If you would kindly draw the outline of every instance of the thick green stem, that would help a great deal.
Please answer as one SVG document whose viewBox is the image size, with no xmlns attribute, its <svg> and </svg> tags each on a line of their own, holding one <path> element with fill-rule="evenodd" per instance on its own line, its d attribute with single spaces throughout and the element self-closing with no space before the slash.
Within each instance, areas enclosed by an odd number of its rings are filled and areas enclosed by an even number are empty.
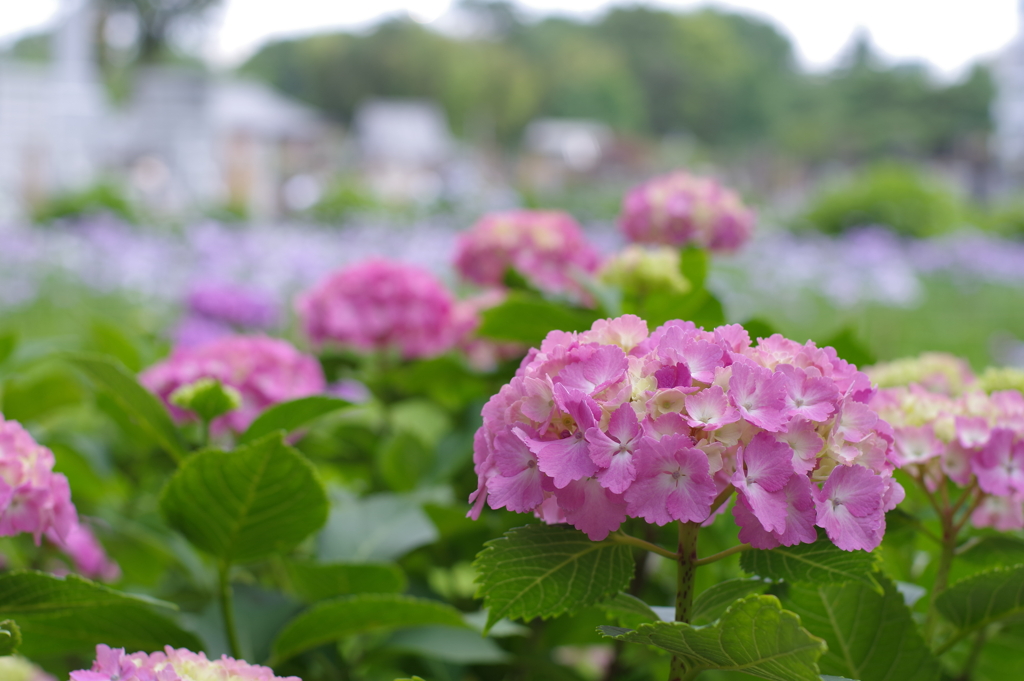
<svg viewBox="0 0 1024 681">
<path fill-rule="evenodd" d="M 225 561 L 219 566 L 219 601 L 231 655 L 236 659 L 242 659 L 235 619 L 232 588 L 230 582 L 230 564 Z"/>
<path fill-rule="evenodd" d="M 697 555 L 697 542 L 700 525 L 694 522 L 679 523 L 679 544 L 677 556 L 677 590 L 675 606 L 675 621 L 689 623 L 691 617 L 694 595 L 696 570 L 698 562 Z M 688 668 L 685 658 L 675 656 L 672 660 L 669 681 L 688 681 L 695 678 L 699 671 Z"/>
</svg>

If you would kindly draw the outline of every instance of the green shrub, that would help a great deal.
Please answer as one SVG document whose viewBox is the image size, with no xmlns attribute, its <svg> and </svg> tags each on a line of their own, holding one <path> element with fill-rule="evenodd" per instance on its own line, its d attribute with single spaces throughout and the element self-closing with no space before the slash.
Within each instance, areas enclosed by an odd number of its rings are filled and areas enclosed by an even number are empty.
<svg viewBox="0 0 1024 681">
<path fill-rule="evenodd" d="M 377 206 L 376 202 L 366 191 L 363 187 L 348 179 L 340 179 L 330 186 L 321 199 L 310 210 L 311 216 L 317 221 L 327 223 L 339 223 L 344 221 L 354 213 L 371 209 Z"/>
<path fill-rule="evenodd" d="M 922 237 L 948 232 L 958 227 L 965 217 L 965 208 L 960 200 L 939 182 L 916 169 L 902 164 L 886 163 L 866 169 L 845 182 L 824 190 L 812 200 L 802 220 L 805 226 L 830 234 L 837 234 L 856 227 L 870 225 L 884 225 L 903 235 Z"/>
<path fill-rule="evenodd" d="M 107 180 L 103 180 L 82 189 L 61 192 L 47 198 L 33 210 L 32 218 L 34 222 L 42 224 L 52 222 L 58 219 L 75 219 L 103 213 L 110 213 L 128 222 L 136 223 L 138 215 L 136 208 L 119 185 Z"/>
</svg>

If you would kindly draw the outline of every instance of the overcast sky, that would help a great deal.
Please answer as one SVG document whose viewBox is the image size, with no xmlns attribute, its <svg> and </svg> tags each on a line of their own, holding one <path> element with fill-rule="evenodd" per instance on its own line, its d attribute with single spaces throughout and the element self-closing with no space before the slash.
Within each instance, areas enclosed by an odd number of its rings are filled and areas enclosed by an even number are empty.
<svg viewBox="0 0 1024 681">
<path fill-rule="evenodd" d="M 879 49 L 891 59 L 915 59 L 928 61 L 941 73 L 953 77 L 975 60 L 993 55 L 1015 35 L 1018 26 L 1017 5 L 1023 0 L 806 0 L 656 0 L 650 4 L 684 9 L 707 5 L 744 10 L 767 18 L 791 37 L 804 64 L 811 68 L 827 67 L 846 46 L 857 29 L 866 29 Z M 226 0 L 211 32 L 209 51 L 216 61 L 228 66 L 241 61 L 268 38 L 343 28 L 363 28 L 390 14 L 403 11 L 424 22 L 434 21 L 449 9 L 451 0 Z M 61 0 L 0 0 L 0 45 L 20 34 L 45 27 L 56 16 Z M 520 0 L 520 6 L 537 15 L 554 12 L 591 16 L 614 4 L 627 4 L 610 0 Z"/>
</svg>

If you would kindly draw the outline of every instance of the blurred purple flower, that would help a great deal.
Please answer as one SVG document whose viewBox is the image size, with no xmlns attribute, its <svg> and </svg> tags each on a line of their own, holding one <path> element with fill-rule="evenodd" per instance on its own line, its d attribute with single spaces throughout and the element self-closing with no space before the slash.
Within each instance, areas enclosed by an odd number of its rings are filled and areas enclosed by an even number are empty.
<svg viewBox="0 0 1024 681">
<path fill-rule="evenodd" d="M 267 294 L 254 289 L 228 284 L 208 284 L 195 287 L 189 295 L 187 300 L 189 312 L 213 321 L 219 321 L 244 330 L 265 330 L 274 327 L 278 319 L 278 308 L 273 299 Z"/>
</svg>

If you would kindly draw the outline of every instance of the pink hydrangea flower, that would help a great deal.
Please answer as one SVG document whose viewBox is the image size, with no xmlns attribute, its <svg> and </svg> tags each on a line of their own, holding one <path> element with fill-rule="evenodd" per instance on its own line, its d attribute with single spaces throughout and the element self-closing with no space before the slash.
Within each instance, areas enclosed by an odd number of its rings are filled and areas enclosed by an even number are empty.
<svg viewBox="0 0 1024 681">
<path fill-rule="evenodd" d="M 513 268 L 536 288 L 549 293 L 569 295 L 581 299 L 589 298 L 578 282 L 578 276 L 595 274 L 601 260 L 596 250 L 586 239 L 578 223 L 567 213 L 556 211 L 513 210 L 486 215 L 459 237 L 456 247 L 455 268 L 465 281 L 487 287 L 501 287 L 507 269 Z"/>
<path fill-rule="evenodd" d="M 214 432 L 234 431 L 241 432 L 266 408 L 277 403 L 324 392 L 326 385 L 320 365 L 315 358 L 300 352 L 286 341 L 259 336 L 231 336 L 193 348 L 177 348 L 168 359 L 145 370 L 139 377 L 141 383 L 165 402 L 176 420 L 182 422 L 191 419 L 193 415 L 171 404 L 168 397 L 178 388 L 201 379 L 214 379 L 237 390 L 242 398 L 242 407 L 214 420 L 211 426 Z"/>
<path fill-rule="evenodd" d="M 625 196 L 619 221 L 621 229 L 630 241 L 651 244 L 662 244 L 679 247 L 691 245 L 719 252 L 733 252 L 748 241 L 752 233 L 755 220 L 753 212 L 746 208 L 737 194 L 712 179 L 692 175 L 683 171 L 679 171 L 654 178 L 630 190 Z"/>
<path fill-rule="evenodd" d="M 994 527 L 999 530 L 1024 529 L 1024 395 L 1015 390 L 985 393 L 972 381 L 967 381 L 957 395 L 945 390 L 935 392 L 933 382 L 886 388 L 878 391 L 870 404 L 893 428 L 894 459 L 901 469 L 920 479 L 932 493 L 948 480 L 964 488 L 977 486 L 971 521 L 976 527 Z"/>
<path fill-rule="evenodd" d="M 167 646 L 163 652 L 126 654 L 124 649 L 112 649 L 103 644 L 96 646 L 96 658 L 90 670 L 73 671 L 70 675 L 70 681 L 302 681 L 297 677 L 276 677 L 272 669 L 223 656 L 219 659 L 209 660 L 204 653 L 194 653 L 186 649 L 175 649 Z"/>
<path fill-rule="evenodd" d="M 466 332 L 467 322 L 457 317 L 454 298 L 435 276 L 420 267 L 375 257 L 337 271 L 300 296 L 297 302 L 297 309 L 307 336 L 316 345 L 334 343 L 364 351 L 396 351 L 407 359 L 438 356 L 450 350 Z"/>
<path fill-rule="evenodd" d="M 11 536 L 26 532 L 32 534 L 38 544 L 44 534 L 50 533 L 65 541 L 78 522 L 76 510 L 71 500 L 68 482 L 64 475 L 52 472 L 55 462 L 53 452 L 35 442 L 29 433 L 16 421 L 6 420 L 0 414 L 0 536 Z"/>
<path fill-rule="evenodd" d="M 777 335 L 754 344 L 741 326 L 733 325 L 706 332 L 689 322 L 672 321 L 650 333 L 640 318 L 630 315 L 599 321 L 586 333 L 551 332 L 539 348 L 531 349 L 514 378 L 483 407 L 483 424 L 474 438 L 474 462 L 479 484 L 469 516 L 478 517 L 484 505 L 537 515 L 546 522 L 568 522 L 596 541 L 604 538 L 630 516 L 661 525 L 674 521 L 707 523 L 713 519 L 715 498 L 735 488 L 738 498 L 733 510 L 743 541 L 761 549 L 814 541 L 821 526 L 838 546 L 847 550 L 875 548 L 884 532 L 884 513 L 902 498 L 902 488 L 890 477 L 895 467 L 892 433 L 866 402 L 874 395 L 866 376 L 836 356 L 834 349 L 792 342 Z"/>
</svg>

